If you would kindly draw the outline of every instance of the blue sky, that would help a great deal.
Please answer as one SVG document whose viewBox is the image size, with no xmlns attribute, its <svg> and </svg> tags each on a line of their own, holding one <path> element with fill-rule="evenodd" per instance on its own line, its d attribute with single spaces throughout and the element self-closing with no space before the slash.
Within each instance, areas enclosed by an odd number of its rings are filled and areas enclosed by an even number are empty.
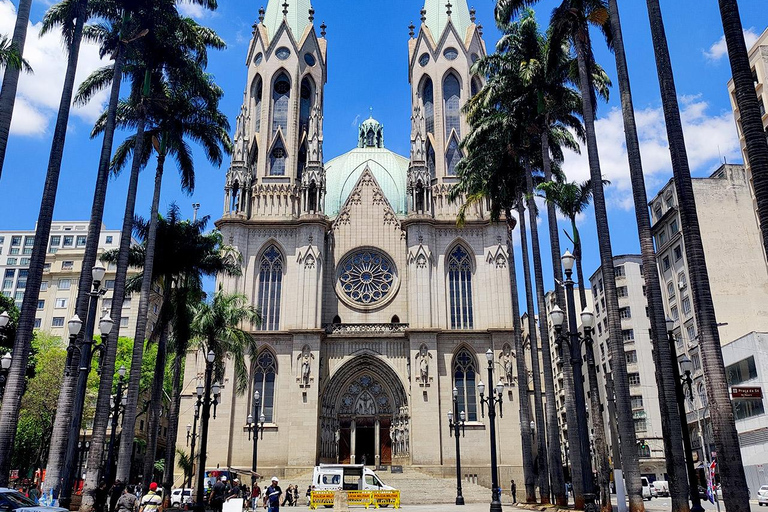
<svg viewBox="0 0 768 512">
<path fill-rule="evenodd" d="M 407 77 L 408 23 L 418 22 L 421 0 L 314 0 L 317 25 L 324 20 L 328 26 L 329 80 L 325 90 L 325 153 L 327 160 L 351 149 L 356 144 L 356 121 L 367 116 L 370 108 L 385 127 L 387 148 L 406 156 L 409 150 L 410 98 Z M 717 1 L 665 0 L 662 4 L 694 176 L 710 174 L 724 157 L 730 162 L 741 162 L 726 86 L 731 74 L 721 40 L 722 30 Z M 33 2 L 32 21 L 25 55 L 37 73 L 22 78 L 6 162 L 0 185 L 0 229 L 28 229 L 35 226 L 65 63 L 58 37 L 37 38 L 40 20 L 49 3 L 45 0 Z M 639 0 L 619 0 L 650 198 L 671 176 L 671 172 L 645 3 Z M 252 25 L 265 1 L 221 0 L 218 12 L 200 14 L 189 6 L 181 6 L 201 22 L 216 29 L 228 44 L 227 50 L 211 55 L 209 69 L 226 92 L 222 107 L 233 123 L 242 101 L 246 72 L 244 62 Z M 618 104 L 616 88 L 609 103 L 599 107 L 598 135 L 604 175 L 614 183 L 607 191 L 614 255 L 639 252 Z M 55 215 L 56 220 L 88 219 L 101 140 L 91 140 L 88 134 L 104 100 L 103 95 L 90 105 L 74 110 L 69 127 Z M 166 173 L 161 211 L 175 200 L 189 217 L 193 201 L 202 204 L 200 213 L 215 220 L 222 214 L 225 165 L 220 169 L 210 166 L 197 152 L 197 191 L 190 197 L 181 193 L 178 177 L 171 166 Z M 739 6 L 749 42 L 768 27 L 768 11 L 763 0 L 740 0 Z M 128 174 L 111 181 L 104 223 L 111 229 L 120 229 Z M 581 220 L 585 249 L 585 271 L 591 274 L 599 264 L 592 214 Z M 477 18 L 485 27 L 485 40 L 491 52 L 498 36 L 492 17 L 494 1 L 476 0 Z M 571 179 L 585 179 L 588 175 L 585 156 L 569 155 L 564 166 Z M 152 178 L 146 171 L 142 176 L 137 213 L 147 216 L 151 198 Z M 86 44 L 81 53 L 79 78 L 101 65 L 95 48 Z M 16 2 L 0 0 L 0 33 L 11 34 Z M 611 77 L 615 77 L 615 63 L 602 42 L 595 36 L 596 57 Z M 536 9 L 540 23 L 544 26 L 556 1 L 544 0 Z"/>
</svg>

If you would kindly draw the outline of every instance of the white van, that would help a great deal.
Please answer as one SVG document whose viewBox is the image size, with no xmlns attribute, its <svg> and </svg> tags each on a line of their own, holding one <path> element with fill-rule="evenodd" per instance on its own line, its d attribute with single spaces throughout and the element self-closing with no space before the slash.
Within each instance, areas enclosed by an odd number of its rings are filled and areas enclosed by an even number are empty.
<svg viewBox="0 0 768 512">
<path fill-rule="evenodd" d="M 656 491 L 655 492 L 655 496 L 658 497 L 660 496 L 667 497 L 669 496 L 669 488 L 668 481 L 661 480 L 657 480 L 652 483 L 652 492 Z"/>
<path fill-rule="evenodd" d="M 643 500 L 647 500 L 649 501 L 652 499 L 653 495 L 650 483 L 646 477 L 641 477 L 642 492 L 642 496 Z"/>
<path fill-rule="evenodd" d="M 313 490 L 320 491 L 353 490 L 394 490 L 393 487 L 385 485 L 375 473 L 370 469 L 361 464 L 322 464 L 315 467 L 313 472 L 312 483 Z"/>
</svg>

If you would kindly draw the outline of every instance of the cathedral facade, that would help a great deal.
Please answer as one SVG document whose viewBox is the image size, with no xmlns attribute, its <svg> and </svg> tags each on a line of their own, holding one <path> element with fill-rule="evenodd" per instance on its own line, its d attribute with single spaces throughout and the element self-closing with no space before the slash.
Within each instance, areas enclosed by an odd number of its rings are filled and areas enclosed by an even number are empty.
<svg viewBox="0 0 768 512">
<path fill-rule="evenodd" d="M 326 162 L 323 153 L 323 110 L 328 56 L 324 25 L 318 34 L 309 0 L 271 1 L 259 14 L 247 56 L 248 73 L 243 103 L 236 122 L 235 150 L 226 180 L 223 218 L 216 224 L 243 264 L 241 277 L 220 276 L 218 283 L 225 291 L 243 293 L 261 310 L 262 324 L 250 326 L 260 350 L 249 358 L 250 383 L 245 395 L 235 393 L 233 364 L 228 360 L 216 417 L 210 424 L 207 465 L 250 470 L 253 451 L 247 428 L 249 417 L 265 419 L 264 433 L 259 442 L 258 467 L 260 474 L 299 475 L 324 462 L 414 466 L 437 475 L 455 475 L 455 440 L 449 436 L 448 413 L 453 410 L 454 394 L 467 423 L 462 443 L 462 473 L 483 483 L 490 482 L 489 418 L 481 409 L 479 386 L 482 380 L 491 391 L 497 382 L 488 382 L 486 351 L 493 351 L 494 379 L 503 386 L 503 417 L 496 418 L 501 482 L 522 478 L 518 397 L 505 226 L 492 223 L 482 204 L 468 212 L 464 227 L 455 225 L 460 203 L 449 201 L 449 191 L 456 182 L 455 167 L 462 155 L 459 143 L 469 128 L 460 108 L 483 84 L 469 69 L 486 52 L 481 30 L 465 1 L 427 0 L 407 43 L 412 101 L 410 156 L 401 156 L 386 149 L 383 126 L 371 117 L 360 125 L 355 148 Z M 193 422 L 194 390 L 204 371 L 204 356 L 191 351 L 187 361 L 180 429 Z M 253 397 L 258 390 L 261 399 L 257 409 Z"/>
</svg>

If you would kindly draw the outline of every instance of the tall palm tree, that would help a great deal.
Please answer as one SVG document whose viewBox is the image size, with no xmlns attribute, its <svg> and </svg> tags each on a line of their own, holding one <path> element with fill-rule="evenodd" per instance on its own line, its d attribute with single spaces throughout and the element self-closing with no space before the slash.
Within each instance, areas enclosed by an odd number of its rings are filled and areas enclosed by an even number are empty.
<svg viewBox="0 0 768 512">
<path fill-rule="evenodd" d="M 666 319 L 659 276 L 655 270 L 644 274 L 654 346 L 654 354 L 658 387 L 666 463 L 673 511 L 684 512 L 688 510 L 688 484 L 686 477 L 685 456 L 679 448 L 682 444 L 682 420 L 678 412 L 675 383 L 672 378 L 674 361 L 666 339 Z M 628 159 L 643 266 L 647 269 L 657 269 L 644 177 L 630 84 L 617 1 L 609 0 L 609 11 L 624 125 Z"/>
<path fill-rule="evenodd" d="M 22 67 L 9 66 L 5 69 L 0 92 L 0 179 L 2 175 L 3 166 L 10 132 L 10 128 L 16 97 L 19 77 Z M 32 0 L 19 0 L 14 30 L 11 42 L 11 50 L 23 60 L 24 47 L 28 28 Z M 4 459 L 0 458 L 0 467 L 6 468 L 3 462 Z M 0 479 L 0 484 L 6 485 L 7 481 Z M 5 445 L 4 441 L 0 440 L 0 444 Z"/>
<path fill-rule="evenodd" d="M 64 23 L 64 19 L 56 17 L 56 6 L 52 7 L 44 20 L 42 33 L 60 25 L 68 53 L 68 59 L 63 88 L 53 136 L 45 182 L 38 217 L 26 288 L 21 310 L 21 315 L 14 345 L 15 354 L 7 380 L 7 390 L 3 401 L 4 405 L 0 414 L 0 485 L 7 485 L 10 460 L 18 419 L 22 379 L 27 365 L 30 346 L 33 333 L 36 307 L 40 290 L 57 191 L 76 74 L 79 52 L 87 9 L 87 0 L 78 0 L 68 12 L 70 23 Z M 13 106 L 13 101 L 2 98 L 0 102 L 0 160 L 4 155 L 7 132 L 3 134 L 5 119 L 10 123 L 11 112 L 4 109 Z M 18 80 L 18 71 L 6 70 L 3 91 L 5 92 L 5 80 L 15 73 Z M 15 81 L 7 85 L 15 96 Z M 17 44 L 20 54 L 23 43 L 23 38 L 21 44 Z M 25 19 L 24 34 L 27 21 Z"/>
<path fill-rule="evenodd" d="M 758 218 L 761 227 L 764 249 L 768 254 L 768 141 L 763 126 L 757 98 L 754 91 L 755 86 L 749 60 L 737 0 L 718 0 L 735 90 L 735 97 L 740 115 L 740 122 L 746 145 L 746 151 L 750 169 L 754 193 L 758 208 Z"/>
<path fill-rule="evenodd" d="M 647 0 L 647 4 L 669 144 L 673 171 L 681 218 L 681 227 L 686 246 L 685 254 L 688 266 L 691 270 L 690 281 L 697 322 L 699 342 L 708 397 L 712 404 L 710 411 L 718 454 L 726 454 L 719 458 L 721 479 L 723 486 L 723 496 L 726 507 L 730 512 L 749 511 L 749 498 L 745 475 L 724 366 L 716 317 L 711 292 L 696 207 L 673 74 L 660 6 L 658 0 Z"/>
<path fill-rule="evenodd" d="M 28 62 L 21 55 L 11 39 L 4 35 L 0 35 L 0 69 L 9 69 L 22 70 L 29 73 L 34 72 Z"/>
</svg>

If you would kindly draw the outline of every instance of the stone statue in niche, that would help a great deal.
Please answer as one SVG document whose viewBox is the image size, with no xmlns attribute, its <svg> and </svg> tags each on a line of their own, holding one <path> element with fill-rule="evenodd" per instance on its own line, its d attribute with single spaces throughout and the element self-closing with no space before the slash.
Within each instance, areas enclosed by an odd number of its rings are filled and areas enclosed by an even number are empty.
<svg viewBox="0 0 768 512">
<path fill-rule="evenodd" d="M 365 392 L 358 399 L 355 409 L 356 415 L 367 416 L 375 415 L 376 413 L 375 405 L 373 397 L 369 393 Z"/>
<path fill-rule="evenodd" d="M 418 380 L 422 386 L 428 386 L 431 379 L 429 372 L 430 359 L 433 357 L 429 352 L 428 347 L 423 343 L 420 348 L 419 353 L 417 356 L 418 370 L 419 368 Z"/>
<path fill-rule="evenodd" d="M 309 346 L 305 345 L 302 349 L 302 351 L 298 358 L 300 366 L 298 380 L 301 387 L 309 387 L 312 380 L 311 371 L 311 364 L 314 357 Z"/>
<path fill-rule="evenodd" d="M 514 361 L 515 355 L 511 348 L 509 344 L 505 344 L 502 350 L 500 357 L 507 385 L 510 386 L 514 384 Z"/>
</svg>

